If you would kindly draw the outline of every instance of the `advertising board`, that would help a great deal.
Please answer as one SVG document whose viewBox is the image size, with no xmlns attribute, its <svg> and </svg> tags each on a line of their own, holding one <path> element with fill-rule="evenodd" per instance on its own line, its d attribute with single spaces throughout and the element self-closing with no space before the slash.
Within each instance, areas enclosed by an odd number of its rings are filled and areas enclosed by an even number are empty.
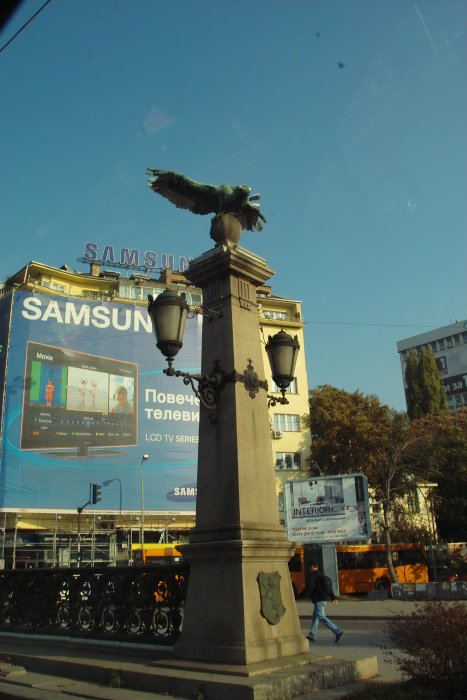
<svg viewBox="0 0 467 700">
<path fill-rule="evenodd" d="M 465 344 L 461 346 L 449 349 L 449 352 L 435 353 L 435 360 L 442 379 L 443 386 L 448 397 L 457 394 L 467 391 L 467 347 Z"/>
<path fill-rule="evenodd" d="M 99 510 L 139 511 L 141 505 L 141 469 L 143 473 L 145 510 L 179 512 L 195 510 L 199 405 L 193 393 L 181 382 L 162 374 L 167 362 L 156 347 L 150 320 L 144 306 L 113 302 L 93 301 L 21 291 L 1 301 L 0 316 L 10 319 L 10 324 L 0 324 L 2 353 L 8 348 L 4 388 L 4 407 L 1 456 L 0 509 L 76 509 L 88 500 L 90 482 L 103 485 Z M 184 345 L 177 358 L 177 368 L 192 372 L 199 372 L 201 352 L 201 319 L 196 317 L 187 321 Z"/>
<path fill-rule="evenodd" d="M 371 527 L 369 513 L 367 480 L 364 474 L 349 474 L 345 475 L 318 477 L 304 480 L 289 481 L 284 486 L 286 531 L 288 540 L 304 543 L 314 543 L 368 540 L 371 536 Z"/>
</svg>

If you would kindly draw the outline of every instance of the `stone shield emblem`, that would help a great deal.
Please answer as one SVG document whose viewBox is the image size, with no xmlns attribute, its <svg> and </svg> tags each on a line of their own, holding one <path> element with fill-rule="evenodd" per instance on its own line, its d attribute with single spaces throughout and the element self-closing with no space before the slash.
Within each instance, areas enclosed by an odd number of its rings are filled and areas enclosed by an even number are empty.
<svg viewBox="0 0 467 700">
<path fill-rule="evenodd" d="M 260 593 L 261 607 L 260 611 L 262 616 L 272 625 L 277 624 L 286 611 L 282 601 L 280 589 L 280 583 L 281 577 L 278 571 L 271 573 L 260 572 L 257 577 Z"/>
</svg>

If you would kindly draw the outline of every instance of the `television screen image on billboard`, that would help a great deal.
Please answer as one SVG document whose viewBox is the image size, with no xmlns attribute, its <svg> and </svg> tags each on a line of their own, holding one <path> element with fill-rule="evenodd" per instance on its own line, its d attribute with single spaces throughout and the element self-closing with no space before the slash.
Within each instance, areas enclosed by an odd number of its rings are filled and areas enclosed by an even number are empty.
<svg viewBox="0 0 467 700">
<path fill-rule="evenodd" d="M 64 448 L 77 448 L 79 454 L 87 454 L 89 446 L 105 447 L 137 445 L 137 414 L 135 410 L 137 399 L 137 364 L 27 341 L 20 448 L 24 450 L 52 450 Z"/>
<path fill-rule="evenodd" d="M 144 478 L 144 506 L 146 511 L 194 512 L 196 503 L 197 459 L 200 402 L 182 380 L 165 375 L 166 360 L 157 348 L 150 318 L 145 307 L 119 301 L 95 300 L 16 290 L 0 303 L 0 346 L 7 352 L 0 355 L 0 381 L 4 368 L 3 419 L 0 464 L 0 510 L 55 509 L 74 511 L 88 501 L 90 483 L 102 484 L 102 499 L 97 506 L 87 506 L 98 510 L 139 512 L 141 508 L 141 482 Z M 187 319 L 183 346 L 177 356 L 177 369 L 194 374 L 200 371 L 202 317 Z"/>
</svg>

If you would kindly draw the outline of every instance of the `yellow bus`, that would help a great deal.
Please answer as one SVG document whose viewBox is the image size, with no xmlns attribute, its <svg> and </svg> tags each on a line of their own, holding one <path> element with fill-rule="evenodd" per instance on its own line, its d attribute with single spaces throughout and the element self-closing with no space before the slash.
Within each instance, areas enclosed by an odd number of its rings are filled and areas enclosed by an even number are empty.
<svg viewBox="0 0 467 700">
<path fill-rule="evenodd" d="M 372 590 L 390 589 L 391 583 L 386 563 L 386 548 L 384 544 L 371 544 L 367 545 L 336 545 L 339 589 L 340 594 L 364 593 Z M 429 580 L 425 549 L 422 545 L 410 544 L 392 544 L 392 552 L 395 571 L 399 583 L 425 583 Z M 169 563 L 180 561 L 182 555 L 174 544 L 156 543 L 144 543 L 142 554 L 140 544 L 132 544 L 133 561 L 136 565 L 141 564 Z M 289 571 L 295 597 L 299 597 L 305 592 L 306 582 L 306 568 L 305 555 L 303 546 L 298 546 L 289 562 Z"/>
<path fill-rule="evenodd" d="M 391 589 L 391 580 L 386 561 L 386 546 L 382 544 L 371 544 L 369 545 L 336 545 L 339 587 L 340 593 L 361 593 L 376 590 Z M 422 545 L 412 544 L 393 544 L 391 546 L 394 568 L 399 583 L 426 583 L 429 579 L 425 549 Z"/>
<path fill-rule="evenodd" d="M 390 575 L 386 563 L 386 548 L 384 544 L 371 544 L 367 545 L 336 545 L 339 589 L 340 594 L 363 593 L 375 590 L 390 589 L 391 583 Z M 425 549 L 422 545 L 410 544 L 393 544 L 392 552 L 395 571 L 399 583 L 426 583 L 429 579 Z M 297 547 L 293 556 L 289 561 L 289 570 L 295 597 L 299 597 L 305 592 L 306 582 L 306 567 L 304 547 Z"/>
<path fill-rule="evenodd" d="M 288 566 L 294 594 L 295 598 L 299 597 L 304 593 L 306 584 L 305 577 L 305 572 L 304 551 L 303 547 L 297 547 L 294 554 L 288 562 Z"/>
<path fill-rule="evenodd" d="M 178 562 L 182 556 L 174 544 L 158 543 L 145 543 L 144 542 L 142 552 L 140 543 L 132 543 L 132 554 L 134 564 L 149 564 Z"/>
</svg>

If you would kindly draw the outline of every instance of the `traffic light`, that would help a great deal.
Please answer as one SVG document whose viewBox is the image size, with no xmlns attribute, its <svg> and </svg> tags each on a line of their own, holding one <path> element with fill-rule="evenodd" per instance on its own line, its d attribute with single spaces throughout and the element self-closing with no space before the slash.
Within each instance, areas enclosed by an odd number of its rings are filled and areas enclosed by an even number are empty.
<svg viewBox="0 0 467 700">
<path fill-rule="evenodd" d="M 136 565 L 140 565 L 143 563 L 142 552 L 141 550 L 137 550 L 133 551 L 133 564 Z"/>
<path fill-rule="evenodd" d="M 81 553 L 82 552 L 78 551 L 76 557 L 77 564 L 80 564 L 81 560 Z"/>
<path fill-rule="evenodd" d="M 96 504 L 97 502 L 101 501 L 101 498 L 102 486 L 97 484 L 92 484 L 92 489 L 91 502 L 92 504 Z"/>
</svg>

